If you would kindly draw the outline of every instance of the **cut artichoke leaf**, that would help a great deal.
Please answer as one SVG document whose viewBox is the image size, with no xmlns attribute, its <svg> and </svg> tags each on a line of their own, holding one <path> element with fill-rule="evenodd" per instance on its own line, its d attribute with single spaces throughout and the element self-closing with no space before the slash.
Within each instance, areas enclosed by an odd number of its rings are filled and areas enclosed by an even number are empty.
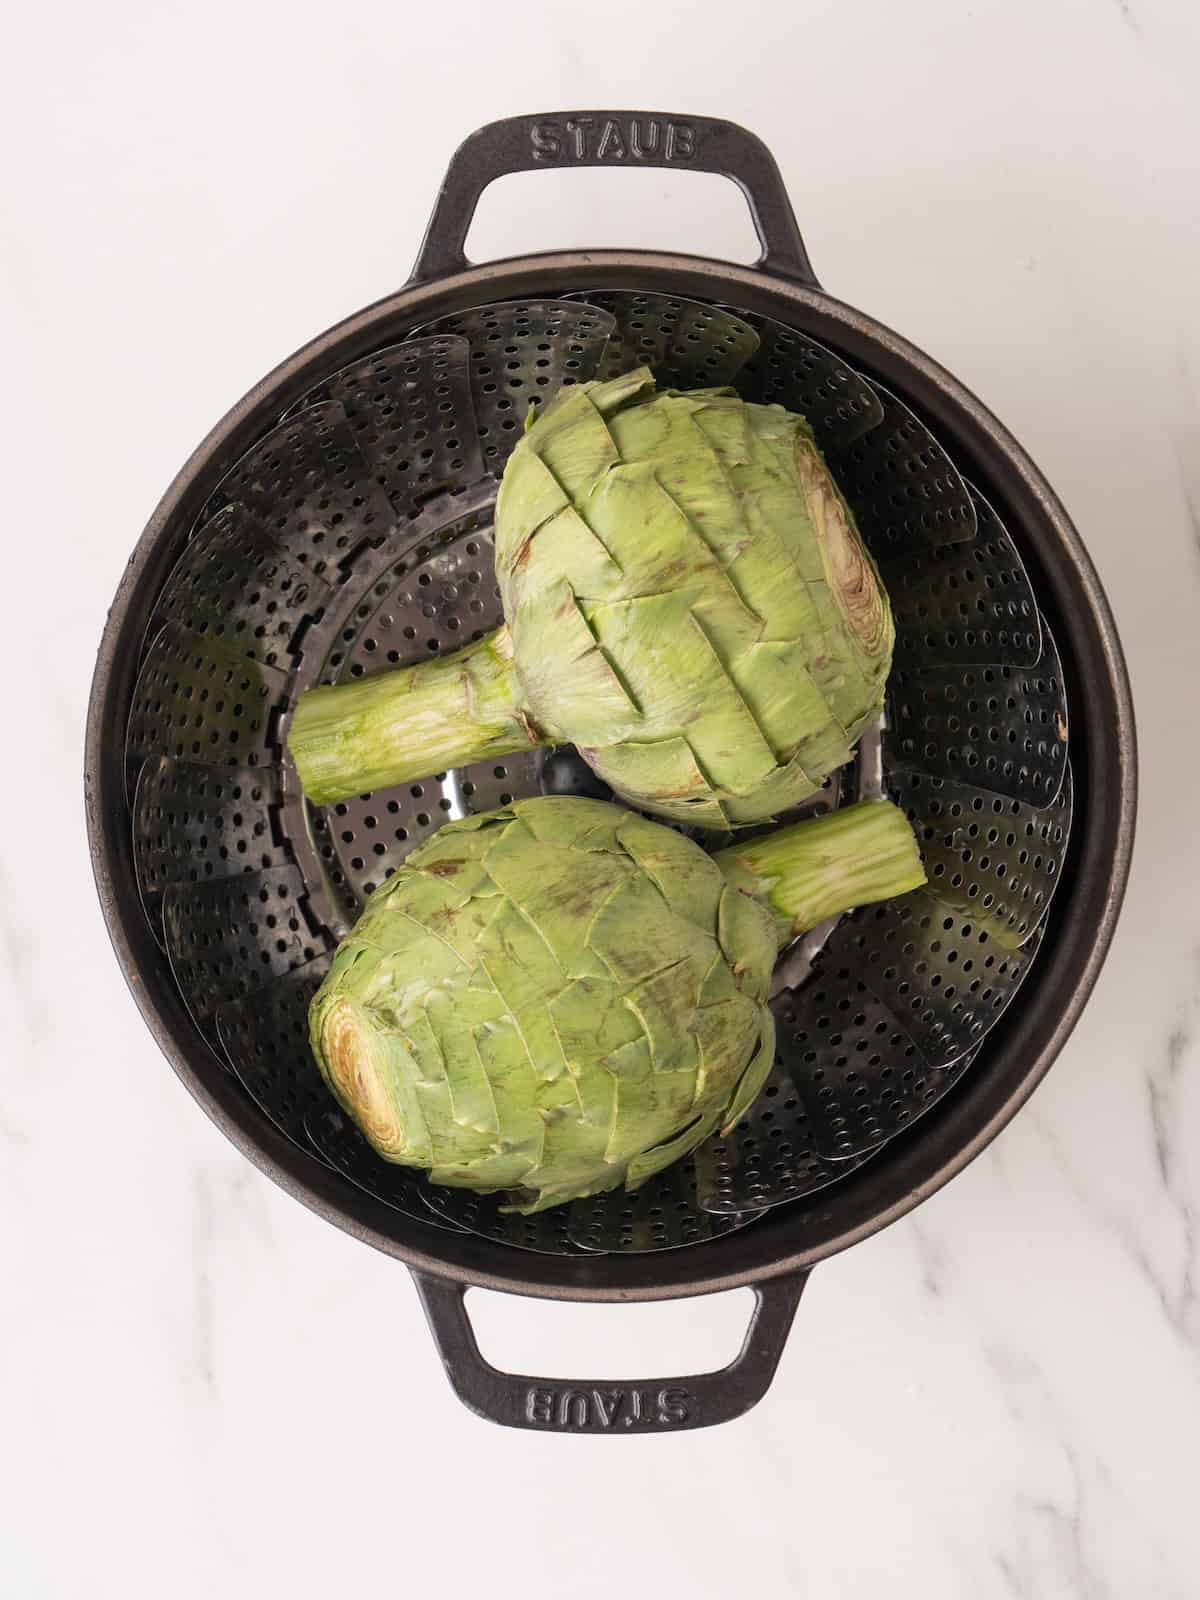
<svg viewBox="0 0 1200 1600">
<path fill-rule="evenodd" d="M 762 1017 L 759 1044 L 744 1072 L 725 1115 L 720 1134 L 726 1135 L 757 1100 L 773 1067 L 776 1032 L 774 1016 L 768 1010 Z"/>
<path fill-rule="evenodd" d="M 521 818 L 536 839 L 574 849 L 612 849 L 612 825 L 611 808 L 607 803 L 586 797 L 566 796 L 539 796 L 537 806 L 523 806 L 520 811 Z"/>
<path fill-rule="evenodd" d="M 578 1086 L 592 1061 L 602 1063 L 624 1046 L 642 1039 L 643 1033 L 637 1017 L 626 1003 L 620 988 L 608 979 L 575 979 L 549 1002 L 550 1013 L 568 1069 Z"/>
<path fill-rule="evenodd" d="M 527 591 L 535 596 L 544 588 L 555 586 L 558 574 L 569 567 L 571 573 L 570 590 L 581 601 L 604 596 L 625 586 L 625 573 L 603 542 L 572 506 L 566 505 L 538 524 L 515 554 L 512 569 L 505 575 L 514 606 L 519 609 L 522 597 Z"/>
<path fill-rule="evenodd" d="M 612 418 L 623 408 L 633 402 L 652 398 L 655 387 L 654 379 L 643 365 L 588 388 L 596 410 L 605 418 Z"/>
<path fill-rule="evenodd" d="M 675 1068 L 661 1069 L 653 1064 L 651 1048 L 643 1041 L 638 1045 L 626 1047 L 623 1058 L 613 1069 L 616 1082 L 614 1113 L 604 1154 L 606 1160 L 615 1171 L 623 1173 L 629 1163 L 637 1158 L 645 1148 L 647 1127 L 678 1127 L 692 1112 L 697 1067 L 683 1064 Z"/>
<path fill-rule="evenodd" d="M 722 563 L 679 504 L 662 486 L 654 463 L 638 462 L 606 471 L 588 498 L 586 528 L 609 555 L 617 574 L 606 583 L 598 581 L 608 575 L 597 569 L 594 577 L 585 573 L 586 583 L 572 579 L 574 590 L 583 600 L 628 599 L 658 595 L 665 589 L 696 594 L 706 585 L 730 590 L 734 599 L 740 601 Z M 752 612 L 745 618 L 748 628 L 762 626 Z M 575 552 L 568 554 L 574 571 Z"/>
<path fill-rule="evenodd" d="M 726 674 L 715 650 L 693 614 L 693 595 L 683 592 L 589 606 L 589 623 L 607 657 L 622 662 L 623 678 L 633 699 L 647 710 L 637 733 L 643 742 L 647 734 L 671 738 L 684 735 L 713 784 L 742 795 L 767 779 L 777 767 L 776 757 L 736 684 Z M 700 681 L 708 683 L 710 692 L 703 704 L 696 704 L 695 684 Z"/>
<path fill-rule="evenodd" d="M 632 814 L 619 831 L 619 842 L 649 883 L 653 884 L 674 917 L 686 917 L 702 932 L 716 937 L 718 911 L 725 888 L 725 878 L 708 857 L 697 857 L 691 841 Z M 720 957 L 715 949 L 710 955 L 710 965 Z"/>
<path fill-rule="evenodd" d="M 599 391 L 576 386 L 561 396 L 557 404 L 541 415 L 526 434 L 522 446 L 536 436 L 538 457 L 546 470 L 560 486 L 567 499 L 572 502 L 589 490 L 594 481 L 608 469 L 619 464 L 622 458 L 608 423 L 592 396 Z"/>
<path fill-rule="evenodd" d="M 506 529 L 504 548 L 496 551 L 496 569 L 502 586 L 528 556 L 531 541 L 538 531 L 559 513 L 571 507 L 570 497 L 539 455 L 523 449 L 510 463 L 505 472 L 496 502 L 496 517 L 503 518 Z"/>
<path fill-rule="evenodd" d="M 429 992 L 424 1007 L 432 1030 L 439 1044 L 452 1120 L 465 1136 L 480 1135 L 490 1147 L 521 1136 L 512 1125 L 502 1126 L 496 1092 L 481 1053 L 488 1036 L 488 1022 L 498 1023 L 495 994 L 458 986 L 453 993 L 440 987 Z"/>
<path fill-rule="evenodd" d="M 673 1077 L 680 1072 L 686 1072 L 690 1078 L 686 1103 L 690 1107 L 700 1067 L 700 1056 L 698 1043 L 700 978 L 694 961 L 684 960 L 649 976 L 627 990 L 623 1002 L 636 1019 L 649 1048 L 649 1064 L 652 1071 Z"/>
<path fill-rule="evenodd" d="M 718 939 L 738 988 L 761 1006 L 767 998 L 767 982 L 779 950 L 780 941 L 775 919 L 762 899 L 728 884 L 721 898 L 719 910 Z M 764 972 L 769 976 L 763 981 Z"/>
<path fill-rule="evenodd" d="M 700 921 L 705 915 L 707 895 L 701 899 L 695 921 L 689 906 L 682 916 L 667 901 L 654 883 L 633 867 L 627 879 L 611 895 L 593 916 L 588 934 L 589 944 L 616 981 L 636 985 L 668 969 L 680 968 L 684 961 L 694 962 L 704 971 L 712 960 L 713 938 Z M 678 971 L 678 982 L 686 983 L 686 973 Z"/>
<path fill-rule="evenodd" d="M 700 1115 L 695 1118 L 679 1132 L 630 1160 L 626 1169 L 626 1187 L 634 1192 L 650 1178 L 696 1148 L 712 1131 L 712 1117 Z"/>
<path fill-rule="evenodd" d="M 571 726 L 577 744 L 592 744 L 627 737 L 641 728 L 644 720 L 635 694 L 617 672 L 568 584 L 564 580 L 538 594 L 537 599 L 521 609 L 513 630 L 514 645 L 525 660 L 535 664 L 524 669 L 522 681 L 532 716 L 547 730 Z M 569 673 L 569 680 L 562 679 L 564 666 Z"/>
</svg>

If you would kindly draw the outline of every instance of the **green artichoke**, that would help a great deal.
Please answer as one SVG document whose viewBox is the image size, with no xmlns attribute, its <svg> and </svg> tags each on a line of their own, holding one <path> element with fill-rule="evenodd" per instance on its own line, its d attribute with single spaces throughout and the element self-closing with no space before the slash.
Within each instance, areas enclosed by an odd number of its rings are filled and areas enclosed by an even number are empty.
<svg viewBox="0 0 1200 1600">
<path fill-rule="evenodd" d="M 645 367 L 615 380 L 568 387 L 532 421 L 506 466 L 496 509 L 496 564 L 508 626 L 453 656 L 301 696 L 288 739 L 306 794 L 318 804 L 542 744 L 573 743 L 619 796 L 656 813 L 720 828 L 767 819 L 796 805 L 848 759 L 859 735 L 881 709 L 894 641 L 890 608 L 878 574 L 804 419 L 779 407 L 745 403 L 730 389 L 659 393 Z"/>
<path fill-rule="evenodd" d="M 674 830 L 602 801 L 538 798 L 445 825 L 374 892 L 311 1005 L 312 1048 L 327 1085 L 383 1158 L 426 1170 L 435 1183 L 507 1193 L 511 1207 L 528 1213 L 623 1184 L 631 1189 L 737 1119 L 757 1095 L 773 1061 L 774 1026 L 766 995 L 780 945 L 838 910 L 912 889 L 924 880 L 915 840 L 903 814 L 886 801 L 866 802 L 711 856 Z"/>
</svg>

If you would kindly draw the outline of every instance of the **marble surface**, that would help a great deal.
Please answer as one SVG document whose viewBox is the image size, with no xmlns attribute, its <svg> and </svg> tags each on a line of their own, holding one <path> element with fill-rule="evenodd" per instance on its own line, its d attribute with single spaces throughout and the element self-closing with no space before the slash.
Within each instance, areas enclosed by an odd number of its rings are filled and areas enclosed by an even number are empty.
<svg viewBox="0 0 1200 1600">
<path fill-rule="evenodd" d="M 1200 936 L 1195 687 L 1200 678 L 1199 18 L 1192 0 L 814 0 L 697 6 L 686 29 L 646 5 L 398 8 L 367 3 L 339 18 L 325 5 L 116 3 L 28 9 L 11 25 L 2 237 L 5 460 L 4 772 L 0 809 L 0 1595 L 18 1600 L 405 1592 L 517 1596 L 775 1593 L 831 1600 L 1188 1597 L 1200 1593 Z M 88 679 L 107 604 L 138 531 L 179 463 L 233 399 L 314 331 L 389 290 L 404 277 L 449 150 L 488 117 L 570 103 L 653 104 L 743 119 L 775 148 L 822 281 L 913 337 L 976 389 L 1028 446 L 1072 511 L 1108 585 L 1131 664 L 1144 758 L 1140 834 L 1126 911 L 1097 993 L 1059 1063 L 1018 1120 L 966 1173 L 911 1217 L 815 1274 L 769 1399 L 747 1419 L 707 1434 L 605 1442 L 512 1434 L 477 1422 L 449 1394 L 405 1271 L 320 1222 L 259 1176 L 200 1115 L 159 1057 L 117 974 L 95 904 L 82 826 L 81 738 Z M 480 256 L 543 244 L 637 242 L 747 256 L 741 202 L 717 180 L 539 175 L 487 198 L 475 235 Z M 712 1363 L 735 1347 L 747 1310 L 738 1296 L 655 1308 L 570 1308 L 475 1296 L 485 1346 L 498 1360 L 563 1373 Z"/>
</svg>

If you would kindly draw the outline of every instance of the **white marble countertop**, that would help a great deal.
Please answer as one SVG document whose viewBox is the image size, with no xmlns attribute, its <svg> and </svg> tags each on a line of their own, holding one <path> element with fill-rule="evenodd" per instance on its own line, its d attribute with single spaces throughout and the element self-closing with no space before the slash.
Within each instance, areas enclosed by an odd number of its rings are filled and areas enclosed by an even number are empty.
<svg viewBox="0 0 1200 1600">
<path fill-rule="evenodd" d="M 788 1594 L 819 1600 L 1186 1597 L 1200 1593 L 1200 934 L 1195 691 L 1200 678 L 1200 112 L 1200 16 L 1191 0 L 956 0 L 701 4 L 682 28 L 666 7 L 450 6 L 180 5 L 122 0 L 106 7 L 28 7 L 10 31 L 4 236 L 5 773 L 0 799 L 0 1594 L 12 1600 L 391 1593 L 528 1596 Z M 82 824 L 81 733 L 94 647 L 125 559 L 163 487 L 212 422 L 261 374 L 313 333 L 403 279 L 451 147 L 489 117 L 574 103 L 651 104 L 742 119 L 776 150 L 819 275 L 832 291 L 910 335 L 972 386 L 1027 445 L 1071 510 L 1108 586 L 1128 653 L 1139 710 L 1144 778 L 1135 871 L 1114 950 L 1082 1024 L 1033 1101 L 981 1160 L 910 1218 L 817 1271 L 771 1394 L 746 1420 L 702 1434 L 606 1442 L 513 1434 L 471 1418 L 445 1385 L 406 1272 L 312 1216 L 255 1172 L 202 1117 L 159 1056 L 120 980 L 96 908 Z M 556 244 L 637 242 L 748 256 L 740 199 L 717 181 L 539 173 L 484 205 L 477 254 Z M 501 1361 L 560 1373 L 705 1365 L 732 1352 L 747 1312 L 742 1296 L 658 1307 L 590 1309 L 475 1296 L 485 1347 Z"/>
</svg>

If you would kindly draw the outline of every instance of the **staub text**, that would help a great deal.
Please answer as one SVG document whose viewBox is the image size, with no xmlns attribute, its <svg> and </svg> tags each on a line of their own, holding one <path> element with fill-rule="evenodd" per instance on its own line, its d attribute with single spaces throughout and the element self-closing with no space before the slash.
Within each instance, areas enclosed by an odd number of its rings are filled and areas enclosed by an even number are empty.
<svg viewBox="0 0 1200 1600">
<path fill-rule="evenodd" d="M 531 131 L 532 157 L 539 162 L 580 161 L 613 161 L 688 162 L 697 154 L 697 131 L 692 124 L 649 117 L 615 118 L 580 116 L 559 121 L 547 119 L 533 124 Z"/>
<path fill-rule="evenodd" d="M 693 1397 L 685 1388 L 667 1387 L 654 1391 L 588 1388 L 557 1388 L 539 1385 L 530 1387 L 526 1394 L 526 1418 L 530 1423 L 569 1430 L 599 1431 L 638 1426 L 677 1426 L 690 1422 L 693 1409 Z"/>
</svg>

